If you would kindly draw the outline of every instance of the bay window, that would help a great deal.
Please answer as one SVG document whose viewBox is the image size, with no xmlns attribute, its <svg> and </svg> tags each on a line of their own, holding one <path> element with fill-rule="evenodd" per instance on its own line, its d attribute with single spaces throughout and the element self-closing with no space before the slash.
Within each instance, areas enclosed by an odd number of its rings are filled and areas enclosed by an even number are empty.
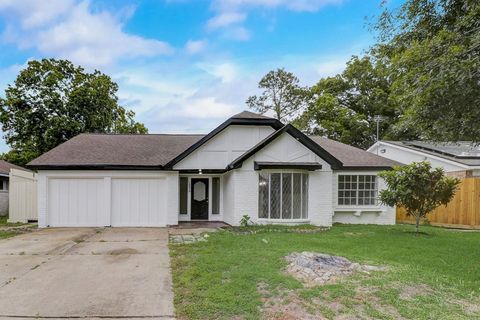
<svg viewBox="0 0 480 320">
<path fill-rule="evenodd" d="M 308 219 L 308 174 L 291 172 L 259 172 L 259 218 L 264 219 L 280 219 L 284 220 L 293 219 Z"/>
</svg>

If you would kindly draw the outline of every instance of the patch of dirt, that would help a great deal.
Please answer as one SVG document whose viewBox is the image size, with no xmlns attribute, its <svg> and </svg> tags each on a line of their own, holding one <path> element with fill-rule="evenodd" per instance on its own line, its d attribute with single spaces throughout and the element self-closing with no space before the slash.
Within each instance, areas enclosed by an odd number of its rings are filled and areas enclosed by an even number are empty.
<svg viewBox="0 0 480 320">
<path fill-rule="evenodd" d="M 114 255 L 131 254 L 138 254 L 139 252 L 138 250 L 131 248 L 121 248 L 123 249 L 118 249 L 112 250 L 107 253 L 110 255 Z"/>
<path fill-rule="evenodd" d="M 475 316 L 480 317 L 480 299 L 475 302 L 471 302 L 466 300 L 457 299 L 450 301 L 454 304 L 460 305 L 465 314 L 469 316 Z"/>
<path fill-rule="evenodd" d="M 371 309 L 375 310 L 384 317 L 393 319 L 404 320 L 404 319 L 393 306 L 385 305 L 381 303 L 380 298 L 375 295 L 379 288 L 372 286 L 358 286 L 354 288 L 355 292 L 353 297 L 341 297 L 330 298 L 326 291 L 311 299 L 304 299 L 298 295 L 298 291 L 292 290 L 287 290 L 279 291 L 273 294 L 268 290 L 268 286 L 264 283 L 258 283 L 257 290 L 262 296 L 263 305 L 262 310 L 264 319 L 287 320 L 305 319 L 309 320 L 324 319 L 347 320 L 361 319 L 372 320 L 378 318 L 371 314 Z"/>
<path fill-rule="evenodd" d="M 366 312 L 363 307 L 368 304 L 377 311 L 384 315 L 388 315 L 390 317 L 397 320 L 401 320 L 405 319 L 399 314 L 397 309 L 392 306 L 382 304 L 379 298 L 374 293 L 379 290 L 377 287 L 365 286 L 359 286 L 355 288 L 355 293 L 354 300 L 356 303 L 359 314 Z M 373 319 L 370 317 L 366 317 L 366 319 Z"/>
<path fill-rule="evenodd" d="M 16 233 L 14 234 L 18 235 L 31 232 L 38 230 L 36 226 L 36 224 L 23 224 L 25 225 L 13 226 L 0 226 L 0 231 L 11 232 Z"/>
<path fill-rule="evenodd" d="M 358 272 L 362 272 L 368 274 L 373 271 L 386 271 L 387 267 L 379 266 L 362 265 L 357 263 L 353 263 L 347 259 L 343 257 L 311 252 L 295 252 L 286 256 L 285 258 L 289 263 L 286 269 L 287 272 L 304 283 L 307 286 L 311 286 L 334 283 L 341 279 Z"/>
<path fill-rule="evenodd" d="M 428 285 L 424 284 L 421 284 L 417 285 L 412 285 L 406 286 L 402 288 L 402 292 L 400 293 L 399 297 L 404 300 L 411 300 L 418 296 L 424 295 L 428 295 L 432 293 L 433 293 L 433 289 L 428 286 Z"/>
<path fill-rule="evenodd" d="M 293 291 L 283 291 L 281 294 L 275 295 L 270 294 L 265 283 L 259 283 L 257 287 L 258 292 L 262 294 L 262 299 L 263 305 L 262 309 L 263 319 L 276 320 L 322 320 L 327 318 L 320 314 L 312 314 L 308 309 L 308 305 Z"/>
</svg>

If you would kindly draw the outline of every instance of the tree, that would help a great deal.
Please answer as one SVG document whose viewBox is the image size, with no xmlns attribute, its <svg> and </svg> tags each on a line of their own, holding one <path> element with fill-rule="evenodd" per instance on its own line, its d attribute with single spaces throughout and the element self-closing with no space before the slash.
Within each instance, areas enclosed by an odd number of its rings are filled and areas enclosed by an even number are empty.
<svg viewBox="0 0 480 320">
<path fill-rule="evenodd" d="M 306 132 L 310 134 L 323 136 L 344 143 L 360 147 L 367 147 L 372 138 L 369 134 L 369 123 L 363 115 L 357 113 L 340 103 L 336 96 L 328 93 L 320 95 L 310 107 L 298 118 L 294 121 L 294 125 Z"/>
<path fill-rule="evenodd" d="M 385 181 L 387 185 L 387 189 L 380 191 L 379 198 L 382 203 L 391 206 L 400 206 L 406 209 L 407 214 L 416 218 L 416 232 L 418 235 L 420 219 L 424 217 L 440 205 L 447 205 L 455 194 L 459 180 L 456 178 L 446 176 L 442 168 L 432 168 L 429 162 L 424 161 L 403 166 L 397 167 L 390 171 L 384 171 L 379 174 Z"/>
<path fill-rule="evenodd" d="M 480 73 L 480 2 L 476 0 L 407 0 L 401 7 L 395 10 L 385 9 L 375 27 L 379 32 L 379 43 L 372 48 L 371 55 L 388 62 L 392 84 L 392 96 L 403 116 L 396 125 L 396 129 L 415 128 L 421 131 L 425 138 L 440 141 L 450 141 L 467 140 L 480 142 Z"/>
<path fill-rule="evenodd" d="M 0 123 L 4 132 L 5 139 L 12 149 L 9 153 L 3 155 L 4 159 L 23 165 L 32 159 L 62 143 L 76 135 L 85 132 L 118 133 L 146 133 L 147 130 L 143 124 L 134 121 L 134 113 L 125 109 L 119 105 L 116 93 L 119 87 L 108 76 L 96 70 L 90 73 L 66 60 L 45 59 L 40 61 L 30 61 L 27 68 L 21 71 L 13 85 L 9 85 L 5 92 L 5 98 L 0 100 Z"/>
<path fill-rule="evenodd" d="M 300 110 L 305 104 L 307 90 L 299 85 L 299 79 L 292 73 L 288 72 L 283 69 L 276 69 L 278 70 L 268 72 L 260 81 L 258 85 L 259 88 L 264 90 L 260 96 L 250 96 L 245 103 L 251 108 L 263 114 L 268 111 L 273 111 L 278 120 L 287 120 Z"/>
<path fill-rule="evenodd" d="M 397 111 L 396 105 L 391 98 L 391 80 L 389 76 L 387 64 L 368 55 L 361 58 L 354 56 L 347 64 L 346 68 L 342 73 L 335 76 L 321 79 L 311 90 L 312 97 L 306 110 L 294 123 L 300 128 L 310 133 L 320 135 L 362 148 L 368 148 L 376 141 L 376 125 L 375 116 L 382 116 L 383 120 L 380 124 L 380 136 L 392 139 L 418 137 L 413 131 L 395 132 L 391 130 L 392 124 L 397 122 L 400 116 Z"/>
</svg>

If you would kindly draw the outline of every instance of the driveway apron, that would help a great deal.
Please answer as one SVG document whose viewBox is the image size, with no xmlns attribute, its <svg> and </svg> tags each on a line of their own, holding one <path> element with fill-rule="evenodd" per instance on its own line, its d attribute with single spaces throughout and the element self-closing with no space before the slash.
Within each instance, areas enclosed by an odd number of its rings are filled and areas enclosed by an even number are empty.
<svg viewBox="0 0 480 320">
<path fill-rule="evenodd" d="M 174 314 L 172 284 L 168 248 L 168 230 L 164 228 L 53 228 L 36 231 L 0 241 L 0 318 L 10 317 L 55 318 L 144 318 L 173 319 Z"/>
</svg>

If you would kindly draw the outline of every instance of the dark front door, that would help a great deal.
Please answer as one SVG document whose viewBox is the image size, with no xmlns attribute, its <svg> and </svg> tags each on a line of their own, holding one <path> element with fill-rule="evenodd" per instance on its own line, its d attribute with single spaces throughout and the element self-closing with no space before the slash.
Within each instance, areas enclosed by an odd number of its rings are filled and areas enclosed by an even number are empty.
<svg viewBox="0 0 480 320">
<path fill-rule="evenodd" d="M 208 215 L 209 197 L 208 199 L 209 191 L 209 180 L 204 178 L 191 178 L 191 220 L 208 220 Z"/>
</svg>

